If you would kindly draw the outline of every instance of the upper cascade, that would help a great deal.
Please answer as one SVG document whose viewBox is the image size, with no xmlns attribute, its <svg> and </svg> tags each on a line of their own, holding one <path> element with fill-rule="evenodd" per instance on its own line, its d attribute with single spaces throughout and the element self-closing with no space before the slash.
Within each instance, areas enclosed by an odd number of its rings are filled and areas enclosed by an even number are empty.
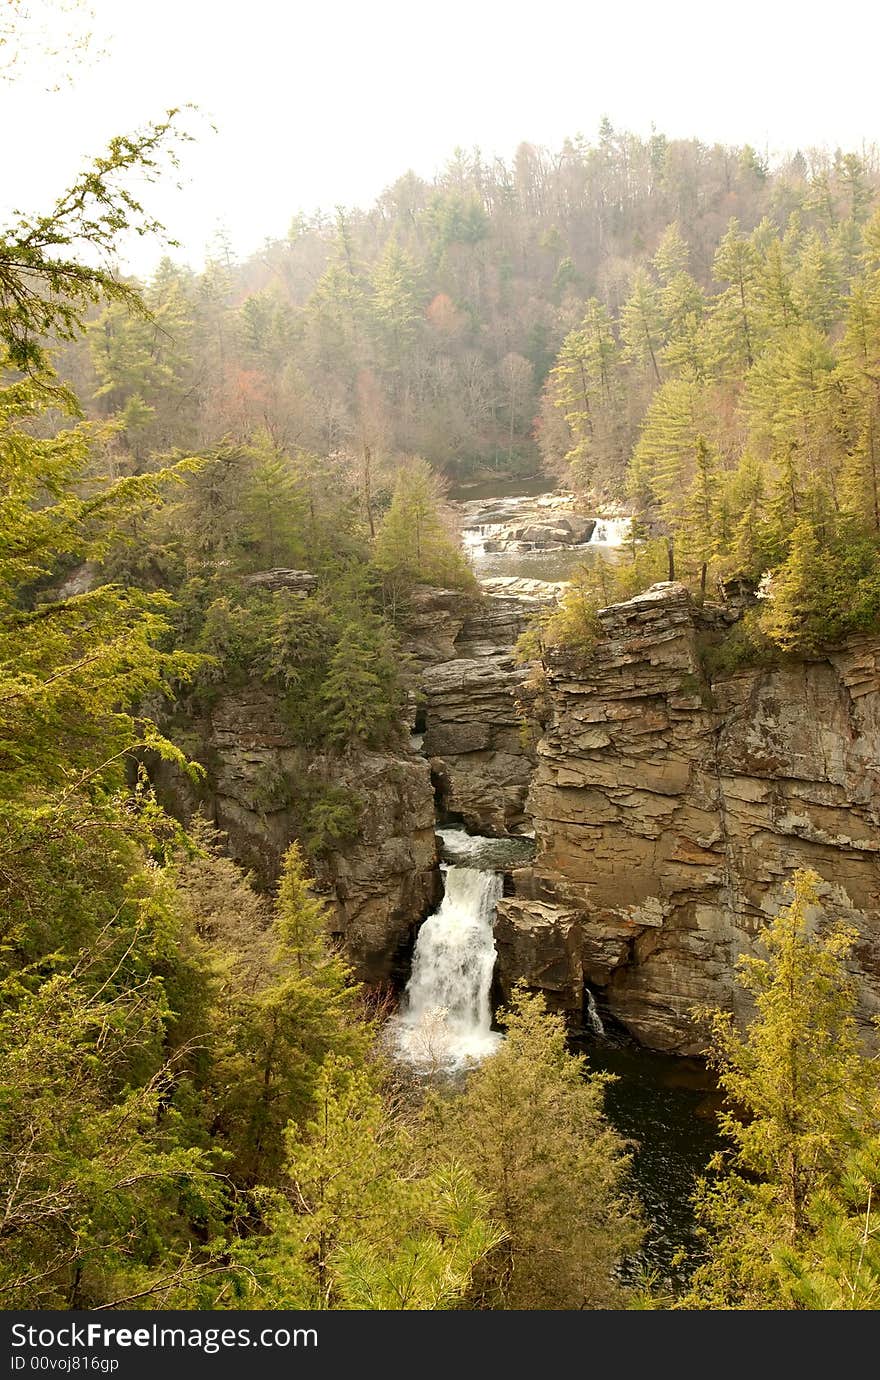
<svg viewBox="0 0 880 1380">
<path fill-rule="evenodd" d="M 506 576 L 555 581 L 564 580 L 576 565 L 597 555 L 596 548 L 612 549 L 621 546 L 629 535 L 631 520 L 626 516 L 598 517 L 577 511 L 577 498 L 571 493 L 551 493 L 538 496 L 520 495 L 457 504 L 461 522 L 463 546 L 482 582 L 488 577 Z"/>
</svg>

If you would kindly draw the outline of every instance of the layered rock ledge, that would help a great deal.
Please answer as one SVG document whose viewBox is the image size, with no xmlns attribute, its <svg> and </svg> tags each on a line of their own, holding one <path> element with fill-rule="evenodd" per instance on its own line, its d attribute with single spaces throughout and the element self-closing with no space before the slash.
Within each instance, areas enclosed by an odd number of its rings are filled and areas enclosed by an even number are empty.
<svg viewBox="0 0 880 1380">
<path fill-rule="evenodd" d="M 533 817 L 538 845 L 536 864 L 515 874 L 515 896 L 501 901 L 496 927 L 501 983 L 507 990 L 518 977 L 545 991 L 555 1006 L 577 1015 L 583 1008 L 586 985 L 602 994 L 610 1012 L 643 1044 L 680 1053 L 698 1053 L 702 1041 L 690 1015 L 695 1004 L 720 1005 L 746 1017 L 745 999 L 733 979 L 738 955 L 752 951 L 763 924 L 785 901 L 784 882 L 795 868 L 809 866 L 822 877 L 823 905 L 858 929 L 857 972 L 864 1021 L 880 1009 L 880 641 L 863 639 L 809 661 L 745 669 L 709 684 L 699 651 L 708 623 L 681 585 L 667 584 L 600 613 L 603 636 L 584 667 L 560 657 L 548 670 L 549 721 L 537 746 L 537 765 L 524 809 Z"/>
<path fill-rule="evenodd" d="M 536 760 L 538 729 L 523 700 L 528 670 L 515 662 L 514 647 L 530 618 L 555 601 L 559 587 L 545 582 L 501 577 L 484 583 L 482 600 L 472 602 L 465 610 L 450 645 L 451 656 L 424 666 L 421 683 L 424 700 L 424 752 L 431 761 L 441 818 L 460 819 L 471 832 L 496 837 L 529 827 L 525 802 Z M 440 627 L 446 610 L 445 591 L 425 591 L 422 599 L 434 595 Z"/>
<path fill-rule="evenodd" d="M 199 793 L 170 764 L 156 763 L 153 774 L 159 798 L 185 820 L 199 804 L 227 836 L 228 852 L 268 888 L 275 884 L 284 852 L 293 838 L 301 837 L 310 788 L 324 778 L 358 808 L 358 837 L 322 854 L 316 865 L 317 883 L 331 907 L 333 930 L 341 940 L 360 979 L 374 983 L 395 975 L 399 955 L 407 949 L 414 927 L 436 906 L 439 895 L 433 795 L 428 762 L 405 747 L 379 752 L 355 751 L 327 762 L 297 745 L 282 716 L 280 697 L 267 685 L 257 682 L 241 690 L 222 694 L 205 717 L 186 726 L 208 775 Z"/>
</svg>

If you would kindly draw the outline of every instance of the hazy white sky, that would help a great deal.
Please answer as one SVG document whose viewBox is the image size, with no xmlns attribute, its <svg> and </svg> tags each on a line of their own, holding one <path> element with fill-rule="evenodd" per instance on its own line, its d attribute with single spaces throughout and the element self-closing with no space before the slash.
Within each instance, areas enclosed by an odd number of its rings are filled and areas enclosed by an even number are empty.
<svg viewBox="0 0 880 1380">
<path fill-rule="evenodd" d="M 818 144 L 853 148 L 880 139 L 877 71 L 880 18 L 868 0 L 736 0 L 728 6 L 693 0 L 578 0 L 372 0 L 313 0 L 93 0 L 94 28 L 108 55 L 78 71 L 70 88 L 48 94 L 35 75 L 0 90 L 4 134 L 2 206 L 41 209 L 108 137 L 161 114 L 168 105 L 194 102 L 219 128 L 215 135 L 203 121 L 198 143 L 184 152 L 184 189 L 155 189 L 149 202 L 183 246 L 177 256 L 197 265 L 219 224 L 241 255 L 285 231 L 295 211 L 367 203 L 407 168 L 432 176 L 457 144 L 509 156 L 521 140 L 558 146 L 567 134 L 594 134 L 603 113 L 618 127 L 729 142 L 750 142 L 771 152 Z M 138 272 L 151 268 L 159 251 L 141 245 L 129 260 Z"/>
</svg>

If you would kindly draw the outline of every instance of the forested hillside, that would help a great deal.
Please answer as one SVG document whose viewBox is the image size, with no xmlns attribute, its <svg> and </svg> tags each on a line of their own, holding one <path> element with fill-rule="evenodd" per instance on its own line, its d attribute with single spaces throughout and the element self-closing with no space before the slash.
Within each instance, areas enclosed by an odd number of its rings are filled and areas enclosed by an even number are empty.
<svg viewBox="0 0 880 1380">
<path fill-rule="evenodd" d="M 798 154 L 771 171 L 754 151 L 617 132 L 605 122 L 595 142 L 578 139 L 553 152 L 522 145 L 511 165 L 459 151 L 433 184 L 406 173 L 369 209 L 293 222 L 286 240 L 272 242 L 245 264 L 234 263 L 220 242 L 205 273 L 195 275 L 166 262 L 145 290 L 152 323 L 112 306 L 92 321 L 87 338 L 63 363 L 83 399 L 101 415 L 123 415 L 121 453 L 137 465 L 153 450 L 214 443 L 221 435 L 242 439 L 263 428 L 280 447 L 349 455 L 369 486 L 371 469 L 401 454 L 419 454 L 453 478 L 483 466 L 534 471 L 540 453 L 556 467 L 571 448 L 584 449 L 576 418 L 569 436 L 559 409 L 540 400 L 565 338 L 564 358 L 598 349 L 611 393 L 595 397 L 599 481 L 619 476 L 654 387 L 689 365 L 735 372 L 759 354 L 773 322 L 772 292 L 783 293 L 797 314 L 823 273 L 822 299 L 804 318 L 824 332 L 837 322 L 846 285 L 858 269 L 861 228 L 870 211 L 880 170 L 876 156 Z M 740 346 L 733 298 L 739 289 L 739 257 L 751 296 L 753 258 L 766 263 L 753 342 Z M 724 306 L 709 343 L 692 339 L 719 294 Z M 613 338 L 598 346 L 590 342 L 606 321 Z"/>
<path fill-rule="evenodd" d="M 124 301 L 91 311 L 86 335 L 64 350 L 59 364 L 92 414 L 115 423 L 106 456 L 117 475 L 150 470 L 168 452 L 236 444 L 261 447 L 264 459 L 255 483 L 267 491 L 280 454 L 307 477 L 332 462 L 372 535 L 406 456 L 418 455 L 454 482 L 480 472 L 530 473 L 543 464 L 563 485 L 635 512 L 643 534 L 668 540 L 619 586 L 629 592 L 668 570 L 696 582 L 736 577 L 756 585 L 773 568 L 781 572 L 771 635 L 788 651 L 871 624 L 879 611 L 874 543 L 880 524 L 877 437 L 880 420 L 880 230 L 875 205 L 879 171 L 876 154 L 797 154 L 771 171 L 754 151 L 617 133 L 606 122 L 596 142 L 572 141 L 556 154 L 521 146 L 511 166 L 459 152 L 433 185 L 406 174 L 368 211 L 293 223 L 288 237 L 238 265 L 219 246 L 206 271 L 196 276 L 166 261 L 143 292 L 150 315 L 132 314 Z M 259 493 L 234 494 L 231 467 L 223 486 L 229 511 L 260 504 Z M 277 532 L 261 555 L 266 564 L 280 559 Z M 800 608 L 820 584 L 829 591 L 812 609 Z"/>
</svg>

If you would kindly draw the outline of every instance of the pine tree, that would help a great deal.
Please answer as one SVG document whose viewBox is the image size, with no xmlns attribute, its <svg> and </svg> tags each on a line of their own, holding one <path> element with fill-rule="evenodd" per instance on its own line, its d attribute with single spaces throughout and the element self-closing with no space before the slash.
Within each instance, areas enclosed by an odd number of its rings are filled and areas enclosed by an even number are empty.
<svg viewBox="0 0 880 1380">
<path fill-rule="evenodd" d="M 633 453 L 630 477 L 632 490 L 648 509 L 653 509 L 670 534 L 675 535 L 686 522 L 687 495 L 696 470 L 699 436 L 705 436 L 709 419 L 703 388 L 691 374 L 680 378 L 670 379 L 655 393 L 647 412 L 639 439 Z"/>
<path fill-rule="evenodd" d="M 375 564 L 382 573 L 401 584 L 418 582 L 467 588 L 473 585 L 473 577 L 459 547 L 452 537 L 443 517 L 441 486 L 431 467 L 422 459 L 414 457 L 398 471 L 392 501 L 377 534 L 374 555 Z"/>
<path fill-rule="evenodd" d="M 357 1068 L 363 1065 L 373 1035 L 367 1023 L 358 1019 L 358 989 L 346 964 L 331 946 L 325 905 L 311 892 L 298 846 L 294 842 L 284 857 L 271 936 L 275 948 L 268 965 L 260 964 L 253 987 L 246 981 L 227 992 L 222 1028 L 216 1032 L 217 1047 L 212 1074 L 215 1128 L 232 1157 L 231 1168 L 237 1183 L 277 1183 L 283 1161 L 285 1128 L 292 1122 L 300 1126 L 313 1114 L 323 1063 L 331 1055 L 351 1060 Z"/>
<path fill-rule="evenodd" d="M 233 1249 L 234 1262 L 243 1268 L 244 1304 L 262 1308 L 432 1310 L 460 1307 L 469 1288 L 473 1271 L 497 1243 L 500 1233 L 489 1217 L 487 1200 L 465 1172 L 452 1163 L 432 1165 L 433 1155 L 420 1159 L 411 1133 L 389 1108 L 365 1073 L 338 1057 L 325 1059 L 316 1088 L 314 1114 L 302 1129 L 292 1125 L 286 1134 L 288 1188 L 264 1209 L 269 1232 Z"/>
<path fill-rule="evenodd" d="M 161 449 L 184 441 L 182 407 L 192 386 L 193 306 L 172 265 L 165 263 L 144 292 L 145 313 L 133 314 L 126 302 L 110 303 L 89 326 L 88 337 L 97 383 L 94 395 L 105 414 L 119 418 L 125 442 L 139 465 L 150 448 Z"/>
<path fill-rule="evenodd" d="M 836 373 L 837 362 L 833 351 L 822 334 L 813 326 L 807 324 L 791 330 L 766 349 L 749 374 L 746 396 L 750 443 L 756 452 L 764 454 L 780 467 L 794 450 L 801 483 L 813 481 L 823 484 L 835 497 L 842 458 L 841 394 Z"/>
<path fill-rule="evenodd" d="M 240 536 L 241 545 L 247 548 L 246 564 L 257 570 L 279 567 L 296 567 L 305 559 L 306 505 L 291 459 L 272 444 L 270 437 L 264 433 L 256 436 L 247 453 L 248 473 L 243 478 L 244 495 L 239 519 L 243 530 Z"/>
<path fill-rule="evenodd" d="M 842 485 L 844 500 L 852 513 L 876 531 L 880 531 L 880 274 L 869 275 L 854 281 L 849 301 L 846 329 L 841 348 L 842 359 L 841 380 L 843 387 L 849 390 L 851 410 L 854 422 L 850 450 Z"/>
<path fill-rule="evenodd" d="M 718 548 L 719 536 L 717 519 L 718 513 L 719 480 L 717 473 L 717 462 L 703 434 L 696 437 L 694 475 L 687 497 L 681 543 L 681 548 L 685 556 L 696 561 L 700 568 L 700 594 L 705 598 L 708 566 Z"/>
<path fill-rule="evenodd" d="M 792 299 L 800 319 L 812 322 L 818 329 L 827 334 L 835 324 L 839 316 L 842 296 L 839 264 L 832 245 L 826 244 L 814 230 L 807 234 L 801 247 L 798 264 L 792 276 Z"/>
<path fill-rule="evenodd" d="M 382 350 L 382 357 L 387 369 L 398 372 L 403 369 L 417 335 L 418 325 L 424 314 L 420 306 L 422 291 L 419 270 L 410 256 L 400 246 L 393 236 L 388 242 L 371 275 L 371 309 Z"/>
<path fill-rule="evenodd" d="M 619 1262 L 639 1241 L 638 1215 L 626 1189 L 627 1156 L 622 1142 L 603 1117 L 604 1075 L 589 1074 L 584 1057 L 568 1053 L 562 1018 L 547 1014 L 542 998 L 519 992 L 502 1018 L 507 1035 L 499 1050 L 470 1075 L 462 1096 L 433 1104 L 438 1142 L 472 1171 L 506 1237 L 477 1271 L 474 1299 L 476 1306 L 510 1309 L 596 1309 L 619 1306 L 625 1296 L 618 1277 Z"/>
<path fill-rule="evenodd" d="M 674 222 L 666 227 L 653 258 L 653 264 L 661 284 L 667 289 L 677 278 L 688 275 L 690 254 L 688 246 L 682 235 L 678 222 Z"/>
<path fill-rule="evenodd" d="M 756 296 L 758 329 L 763 340 L 784 341 L 786 335 L 801 319 L 794 299 L 793 286 L 793 265 L 790 247 L 781 240 L 778 234 L 764 237 L 767 242 L 762 247 L 759 272 L 756 281 Z M 759 226 L 753 234 L 753 239 L 761 243 L 763 227 Z"/>
<path fill-rule="evenodd" d="M 628 359 L 649 367 L 657 385 L 662 381 L 658 362 L 663 343 L 661 302 L 658 290 L 645 270 L 638 268 L 633 276 L 631 291 L 621 315 L 621 334 Z"/>
<path fill-rule="evenodd" d="M 755 1016 L 742 1036 L 727 1012 L 712 1015 L 712 1057 L 731 1108 L 721 1115 L 721 1126 L 732 1147 L 714 1166 L 716 1176 L 702 1183 L 696 1204 L 707 1235 L 709 1258 L 697 1271 L 683 1308 L 791 1308 L 803 1284 L 803 1266 L 816 1252 L 827 1269 L 834 1270 L 834 1251 L 816 1237 L 831 1194 L 839 1212 L 853 1186 L 844 1189 L 853 1155 L 876 1134 L 872 1126 L 871 1068 L 862 1058 L 854 1016 L 855 995 L 845 962 L 856 936 L 837 924 L 816 930 L 820 878 L 813 872 L 797 872 L 792 880 L 790 905 L 783 907 L 761 936 L 765 955 L 740 959 L 739 981 L 755 1002 Z"/>
<path fill-rule="evenodd" d="M 338 644 L 329 661 L 320 691 L 321 714 L 324 731 L 329 742 L 339 748 L 358 743 L 375 747 L 381 744 L 401 721 L 403 709 L 403 691 L 399 673 L 399 658 L 386 630 L 377 620 L 362 616 L 359 621 L 342 627 Z"/>
<path fill-rule="evenodd" d="M 780 553 L 772 545 L 767 514 L 767 484 L 764 466 L 747 453 L 742 458 L 735 474 L 731 477 L 728 488 L 730 510 L 735 516 L 730 544 L 730 556 L 734 573 L 746 574 L 756 581 Z"/>
<path fill-rule="evenodd" d="M 607 309 L 594 298 L 587 301 L 581 326 L 566 336 L 548 381 L 547 390 L 554 407 L 562 413 L 572 439 L 565 458 L 580 485 L 599 491 L 617 476 L 624 460 L 625 448 L 623 405 L 619 373 L 620 353 Z"/>
<path fill-rule="evenodd" d="M 727 232 L 721 240 L 715 255 L 713 273 L 715 280 L 729 284 L 716 304 L 715 316 L 718 344 L 722 355 L 734 369 L 750 369 L 754 362 L 756 349 L 755 292 L 758 259 L 754 247 L 740 229 L 739 222 L 735 218 L 730 221 Z"/>
</svg>

